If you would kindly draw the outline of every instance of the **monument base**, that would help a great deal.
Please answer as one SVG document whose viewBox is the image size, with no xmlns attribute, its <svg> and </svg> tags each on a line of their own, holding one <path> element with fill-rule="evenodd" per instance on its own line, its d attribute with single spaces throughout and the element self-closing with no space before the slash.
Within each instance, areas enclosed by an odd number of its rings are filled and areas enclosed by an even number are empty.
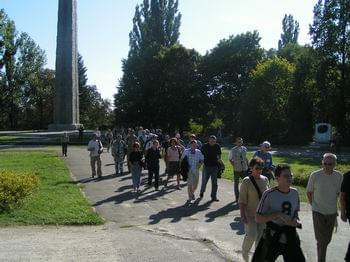
<svg viewBox="0 0 350 262">
<path fill-rule="evenodd" d="M 77 130 L 83 125 L 79 124 L 51 124 L 48 126 L 48 130 L 51 131 L 62 131 Z"/>
</svg>

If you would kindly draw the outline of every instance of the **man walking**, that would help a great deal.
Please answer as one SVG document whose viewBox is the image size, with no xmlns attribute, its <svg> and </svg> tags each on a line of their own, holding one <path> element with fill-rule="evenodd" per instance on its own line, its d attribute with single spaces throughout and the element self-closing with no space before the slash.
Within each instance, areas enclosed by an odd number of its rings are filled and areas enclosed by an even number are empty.
<svg viewBox="0 0 350 262">
<path fill-rule="evenodd" d="M 153 140 L 152 143 L 152 147 L 148 149 L 147 150 L 145 156 L 148 172 L 148 186 L 152 186 L 153 174 L 154 176 L 154 183 L 155 191 L 158 191 L 159 185 L 159 168 L 160 170 L 159 162 L 160 158 L 161 160 L 161 155 L 160 151 L 159 142 L 158 140 Z"/>
<path fill-rule="evenodd" d="M 298 219 L 298 213 L 300 209 L 300 203 L 298 191 L 295 188 L 291 187 L 293 176 L 289 165 L 281 164 L 276 167 L 275 173 L 277 181 L 277 186 L 269 189 L 264 192 L 257 208 L 255 218 L 257 223 L 266 223 L 266 228 L 263 235 L 260 239 L 251 262 L 271 261 L 275 261 L 279 255 L 283 256 L 284 261 L 289 262 L 306 262 L 300 244 L 300 240 L 295 227 L 299 226 Z"/>
<path fill-rule="evenodd" d="M 345 222 L 349 221 L 350 224 L 350 172 L 346 172 L 343 177 L 343 181 L 341 187 L 340 199 L 341 219 Z M 350 262 L 350 243 L 349 241 L 348 249 L 346 254 L 345 259 L 346 262 Z"/>
<path fill-rule="evenodd" d="M 122 136 L 119 134 L 117 134 L 115 139 L 112 144 L 112 155 L 114 159 L 115 167 L 115 175 L 121 174 L 123 174 L 123 163 L 125 156 L 126 147 L 125 143 L 122 139 Z"/>
<path fill-rule="evenodd" d="M 216 137 L 213 135 L 211 135 L 208 142 L 203 145 L 201 150 L 204 157 L 204 165 L 202 175 L 202 181 L 200 193 L 200 198 L 202 198 L 204 194 L 208 180 L 211 178 L 212 185 L 211 198 L 212 201 L 220 201 L 217 197 L 217 191 L 218 185 L 217 187 L 218 169 L 218 161 L 221 157 L 221 149 L 220 145 L 216 142 Z"/>
<path fill-rule="evenodd" d="M 246 156 L 247 150 L 247 148 L 243 146 L 243 140 L 241 137 L 237 137 L 235 141 L 236 146 L 232 148 L 229 152 L 229 157 L 228 157 L 231 164 L 233 165 L 234 169 L 234 188 L 235 198 L 237 202 L 239 198 L 239 178 L 243 179 L 247 174 L 248 166 L 248 161 Z"/>
<path fill-rule="evenodd" d="M 103 147 L 101 142 L 98 138 L 98 136 L 97 134 L 93 134 L 93 136 L 91 140 L 89 141 L 87 150 L 90 151 L 90 161 L 92 173 L 92 175 L 93 179 L 96 175 L 96 162 L 97 164 L 97 174 L 98 178 L 101 178 L 102 176 L 101 163 L 100 153 L 101 154 L 103 150 Z"/>
<path fill-rule="evenodd" d="M 326 255 L 327 247 L 331 240 L 334 227 L 336 222 L 337 212 L 337 199 L 340 192 L 342 180 L 342 174 L 334 170 L 337 158 L 335 154 L 327 153 L 323 155 L 322 164 L 323 168 L 317 171 L 315 171 L 310 175 L 307 187 L 307 195 L 309 202 L 312 206 L 313 221 L 315 236 L 317 243 L 318 262 L 322 262 L 326 261 Z"/>
<path fill-rule="evenodd" d="M 258 150 L 254 153 L 253 158 L 256 157 L 257 157 L 261 158 L 264 162 L 264 167 L 262 175 L 266 176 L 269 180 L 270 181 L 273 177 L 272 170 L 273 172 L 273 167 L 272 156 L 270 152 L 267 151 L 269 151 L 271 147 L 271 143 L 268 141 L 263 141 L 260 146 L 260 150 Z"/>
</svg>

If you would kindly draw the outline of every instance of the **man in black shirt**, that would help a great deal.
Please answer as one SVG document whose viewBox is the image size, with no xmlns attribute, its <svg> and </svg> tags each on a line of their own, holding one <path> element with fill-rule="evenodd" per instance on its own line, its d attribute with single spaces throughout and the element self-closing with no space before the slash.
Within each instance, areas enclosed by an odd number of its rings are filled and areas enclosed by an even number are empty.
<svg viewBox="0 0 350 262">
<path fill-rule="evenodd" d="M 152 185 L 153 174 L 155 177 L 155 183 L 154 181 L 155 190 L 158 191 L 159 183 L 159 160 L 161 157 L 159 145 L 159 141 L 155 139 L 152 143 L 152 147 L 148 149 L 147 150 L 145 156 L 148 172 L 148 186 Z"/>
<path fill-rule="evenodd" d="M 350 223 L 350 170 L 349 172 L 345 173 L 343 177 L 342 185 L 341 186 L 340 201 L 341 215 L 341 219 L 345 222 L 348 220 Z M 349 243 L 347 253 L 345 259 L 346 262 L 350 262 L 350 241 Z"/>
<path fill-rule="evenodd" d="M 211 197 L 212 201 L 219 201 L 217 198 L 217 191 L 218 165 L 218 161 L 221 157 L 221 150 L 220 145 L 216 143 L 216 137 L 213 135 L 211 135 L 208 142 L 203 145 L 201 149 L 202 153 L 204 156 L 204 165 L 202 175 L 202 183 L 200 193 L 200 198 L 202 198 L 204 194 L 208 180 L 209 180 L 210 177 L 212 182 L 212 186 Z"/>
</svg>

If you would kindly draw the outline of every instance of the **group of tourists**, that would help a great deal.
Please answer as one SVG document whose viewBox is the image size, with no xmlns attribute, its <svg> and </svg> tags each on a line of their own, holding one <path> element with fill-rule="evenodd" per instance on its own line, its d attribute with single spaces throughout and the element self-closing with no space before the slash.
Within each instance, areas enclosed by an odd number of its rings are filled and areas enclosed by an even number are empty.
<svg viewBox="0 0 350 262">
<path fill-rule="evenodd" d="M 264 141 L 261 145 L 261 150 L 256 152 L 248 164 L 242 138 L 237 138 L 235 147 L 230 150 L 229 159 L 234 166 L 234 190 L 236 198 L 239 202 L 241 219 L 245 227 L 245 235 L 242 245 L 242 256 L 245 261 L 249 261 L 249 252 L 255 242 L 255 251 L 251 261 L 275 261 L 279 255 L 283 256 L 284 261 L 306 261 L 300 246 L 300 240 L 296 230 L 297 227 L 301 228 L 298 215 L 300 208 L 299 194 L 296 189 L 291 187 L 293 179 L 293 175 L 289 165 L 281 164 L 274 167 L 272 163 L 272 158 L 268 151 L 271 143 Z M 340 194 L 341 219 L 345 222 L 350 219 L 350 172 L 343 175 L 335 170 L 337 155 L 330 153 L 325 153 L 322 159 L 322 169 L 312 172 L 309 178 L 306 190 L 309 202 L 312 208 L 312 214 L 315 236 L 317 244 L 317 256 L 319 262 L 326 261 L 326 255 L 327 247 L 331 240 L 334 228 L 337 224 L 337 201 Z M 269 188 L 269 182 L 273 176 L 276 180 L 277 186 Z M 344 261 L 350 261 L 350 244 Z M 239 177 L 243 178 L 239 191 L 238 186 Z"/>
<path fill-rule="evenodd" d="M 298 215 L 300 208 L 300 203 L 298 191 L 292 187 L 293 174 L 290 166 L 285 164 L 273 165 L 272 156 L 270 152 L 271 144 L 267 141 L 262 142 L 258 151 L 256 151 L 252 159 L 248 161 L 246 148 L 241 137 L 236 137 L 235 145 L 229 152 L 228 158 L 234 169 L 234 189 L 235 201 L 239 204 L 241 220 L 245 229 L 245 235 L 242 245 L 242 256 L 245 261 L 249 261 L 249 254 L 254 243 L 256 248 L 250 261 L 275 261 L 279 255 L 283 255 L 284 261 L 305 261 L 298 234 L 296 228 L 301 227 Z M 164 159 L 166 167 L 166 178 L 163 185 L 165 189 L 174 177 L 176 182 L 175 187 L 180 190 L 181 178 L 187 181 L 188 203 L 193 203 L 196 198 L 195 193 L 199 183 L 200 168 L 203 167 L 201 187 L 199 193 L 199 198 L 203 198 L 208 180 L 211 179 L 211 201 L 219 201 L 217 196 L 218 186 L 217 182 L 220 168 L 221 148 L 214 135 L 210 136 L 207 143 L 202 144 L 192 133 L 186 146 L 178 132 L 172 139 L 166 135 L 153 133 L 146 129 L 136 131 L 130 129 L 125 133 L 114 133 L 109 130 L 111 136 L 108 140 L 107 150 L 111 149 L 111 153 L 114 159 L 116 175 L 124 173 L 123 164 L 126 155 L 128 170 L 132 175 L 133 192 L 137 198 L 140 192 L 142 169 L 148 169 L 148 179 L 146 187 L 154 186 L 155 192 L 160 190 L 160 179 L 159 168 L 161 159 Z M 317 248 L 318 261 L 326 261 L 326 251 L 336 224 L 338 195 L 340 195 L 341 220 L 346 221 L 350 219 L 350 172 L 343 175 L 335 170 L 337 156 L 331 153 L 323 154 L 322 169 L 311 173 L 307 186 L 307 196 L 312 209 L 312 215 Z M 91 159 L 92 177 L 96 176 L 95 166 L 97 162 L 97 176 L 102 177 L 100 153 L 104 150 L 99 133 L 95 133 L 88 145 Z M 350 242 L 345 261 L 350 261 Z M 270 187 L 271 178 L 276 180 L 276 187 Z M 239 179 L 243 180 L 239 187 Z M 105 137 L 110 136 L 106 132 Z"/>
</svg>

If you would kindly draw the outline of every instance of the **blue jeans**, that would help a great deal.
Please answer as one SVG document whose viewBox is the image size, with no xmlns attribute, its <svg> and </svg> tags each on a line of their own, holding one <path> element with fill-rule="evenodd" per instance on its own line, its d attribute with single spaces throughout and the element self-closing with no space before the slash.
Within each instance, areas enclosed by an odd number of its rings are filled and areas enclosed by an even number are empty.
<svg viewBox="0 0 350 262">
<path fill-rule="evenodd" d="M 131 162 L 131 171 L 133 186 L 134 190 L 139 189 L 141 181 L 141 176 L 142 168 L 140 164 L 138 163 L 132 164 Z"/>
<path fill-rule="evenodd" d="M 200 193 L 203 194 L 204 194 L 208 180 L 211 178 L 212 185 L 211 198 L 216 198 L 217 192 L 217 188 L 218 188 L 217 184 L 218 172 L 218 166 L 208 166 L 204 165 L 202 175 L 202 181 Z"/>
</svg>

